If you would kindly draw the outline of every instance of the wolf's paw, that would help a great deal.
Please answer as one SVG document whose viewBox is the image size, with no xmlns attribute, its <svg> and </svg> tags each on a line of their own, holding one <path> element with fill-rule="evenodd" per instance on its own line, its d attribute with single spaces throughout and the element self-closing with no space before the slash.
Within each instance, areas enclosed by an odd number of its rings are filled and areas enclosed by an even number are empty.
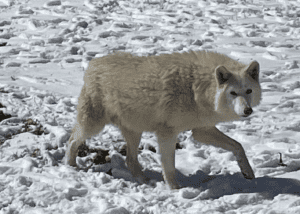
<svg viewBox="0 0 300 214">
<path fill-rule="evenodd" d="M 237 159 L 239 167 L 240 167 L 241 171 L 241 172 L 246 179 L 255 179 L 255 176 L 251 166 L 250 165 L 248 160 L 245 156 L 244 158 L 238 159 Z"/>
<path fill-rule="evenodd" d="M 76 161 L 76 157 L 74 158 L 69 157 L 71 156 L 65 155 L 63 162 L 67 165 L 69 165 L 75 167 L 77 166 Z"/>
<path fill-rule="evenodd" d="M 242 171 L 243 176 L 247 179 L 255 179 L 255 176 L 252 170 L 250 170 L 252 171 L 247 173 L 243 172 Z"/>
</svg>

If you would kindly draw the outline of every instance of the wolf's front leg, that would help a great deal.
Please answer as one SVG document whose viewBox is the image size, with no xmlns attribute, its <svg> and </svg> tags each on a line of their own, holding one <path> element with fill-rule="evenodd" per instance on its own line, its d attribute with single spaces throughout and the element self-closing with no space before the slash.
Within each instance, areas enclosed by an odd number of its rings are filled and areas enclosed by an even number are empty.
<svg viewBox="0 0 300 214">
<path fill-rule="evenodd" d="M 218 147 L 220 147 L 226 150 L 233 152 L 233 153 L 236 157 L 239 166 L 244 177 L 248 179 L 252 179 L 256 178 L 251 167 L 245 154 L 245 152 L 241 144 L 219 131 L 216 127 L 207 127 L 209 128 L 204 127 L 206 128 L 201 128 L 193 129 L 193 135 L 194 139 L 200 142 Z"/>
</svg>

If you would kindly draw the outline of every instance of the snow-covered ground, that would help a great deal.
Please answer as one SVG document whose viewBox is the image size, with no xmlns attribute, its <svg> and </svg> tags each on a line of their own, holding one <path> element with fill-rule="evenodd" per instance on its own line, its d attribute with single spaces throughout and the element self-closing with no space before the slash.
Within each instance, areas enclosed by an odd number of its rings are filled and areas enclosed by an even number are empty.
<svg viewBox="0 0 300 214">
<path fill-rule="evenodd" d="M 157 0 L 114 0 L 61 0 L 42 1 L 38 0 L 0 0 L 0 107 L 6 117 L 13 116 L 0 122 L 0 214 L 37 213 L 101 213 L 135 214 L 184 213 L 300 213 L 300 151 L 299 147 L 300 115 L 300 10 L 300 0 L 261 1 L 257 0 L 167 0 L 161 3 Z M 183 148 L 176 150 L 177 179 L 185 188 L 171 191 L 163 181 L 154 133 L 144 133 L 141 143 L 144 147 L 140 154 L 139 159 L 148 176 L 157 180 L 154 186 L 135 184 L 125 166 L 125 157 L 119 152 L 125 143 L 118 129 L 108 125 L 101 134 L 86 142 L 87 147 L 77 159 L 80 170 L 66 165 L 62 162 L 71 129 L 75 120 L 77 99 L 83 84 L 83 75 L 90 59 L 106 55 L 115 50 L 125 51 L 141 55 L 157 54 L 193 50 L 211 50 L 221 52 L 247 63 L 256 59 L 261 65 L 260 79 L 263 91 L 262 102 L 251 117 L 237 122 L 221 124 L 217 128 L 242 143 L 257 178 L 251 181 L 244 179 L 232 153 L 193 140 L 191 130 L 180 135 L 180 143 Z M 110 150 L 109 157 L 96 152 L 100 149 Z"/>
</svg>

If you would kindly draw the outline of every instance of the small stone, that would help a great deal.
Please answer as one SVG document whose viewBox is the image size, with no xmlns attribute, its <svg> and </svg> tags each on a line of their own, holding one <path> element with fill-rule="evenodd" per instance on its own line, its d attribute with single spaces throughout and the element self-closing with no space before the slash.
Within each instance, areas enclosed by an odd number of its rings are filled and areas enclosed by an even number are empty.
<svg viewBox="0 0 300 214">
<path fill-rule="evenodd" d="M 49 38 L 48 40 L 48 43 L 62 43 L 63 42 L 63 38 L 61 37 L 57 37 L 53 38 Z"/>
<path fill-rule="evenodd" d="M 102 25 L 103 23 L 101 19 L 97 19 L 94 21 L 98 24 Z"/>
<path fill-rule="evenodd" d="M 17 12 L 19 14 L 32 14 L 35 12 L 33 10 L 29 9 L 22 9 Z"/>
<path fill-rule="evenodd" d="M 80 21 L 82 22 L 78 22 L 77 25 L 78 26 L 82 27 L 83 28 L 87 28 L 88 24 L 86 21 Z"/>
<path fill-rule="evenodd" d="M 198 40 L 196 40 L 191 44 L 194 45 L 201 46 L 203 44 L 202 41 L 197 39 Z"/>
<path fill-rule="evenodd" d="M 43 63 L 47 63 L 51 61 L 48 59 L 43 59 L 39 58 L 41 59 L 35 59 L 28 62 L 31 64 Z"/>
<path fill-rule="evenodd" d="M 57 6 L 61 5 L 61 1 L 59 0 L 53 0 L 48 2 L 47 1 L 46 6 Z"/>
<path fill-rule="evenodd" d="M 72 55 L 77 55 L 77 51 L 80 49 L 77 47 L 71 47 L 70 52 Z"/>
<path fill-rule="evenodd" d="M 10 62 L 6 64 L 5 63 L 4 67 L 20 67 L 21 65 L 21 63 L 15 62 Z"/>
</svg>

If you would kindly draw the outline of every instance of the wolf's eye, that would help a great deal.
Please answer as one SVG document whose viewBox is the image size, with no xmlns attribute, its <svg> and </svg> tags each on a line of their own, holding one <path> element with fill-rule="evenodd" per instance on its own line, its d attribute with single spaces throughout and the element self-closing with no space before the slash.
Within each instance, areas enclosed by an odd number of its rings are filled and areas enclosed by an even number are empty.
<svg viewBox="0 0 300 214">
<path fill-rule="evenodd" d="M 252 93 L 252 90 L 250 89 L 249 88 L 246 92 L 246 94 L 248 94 Z"/>
<path fill-rule="evenodd" d="M 233 91 L 231 91 L 230 94 L 236 96 L 237 96 L 237 93 Z"/>
</svg>

